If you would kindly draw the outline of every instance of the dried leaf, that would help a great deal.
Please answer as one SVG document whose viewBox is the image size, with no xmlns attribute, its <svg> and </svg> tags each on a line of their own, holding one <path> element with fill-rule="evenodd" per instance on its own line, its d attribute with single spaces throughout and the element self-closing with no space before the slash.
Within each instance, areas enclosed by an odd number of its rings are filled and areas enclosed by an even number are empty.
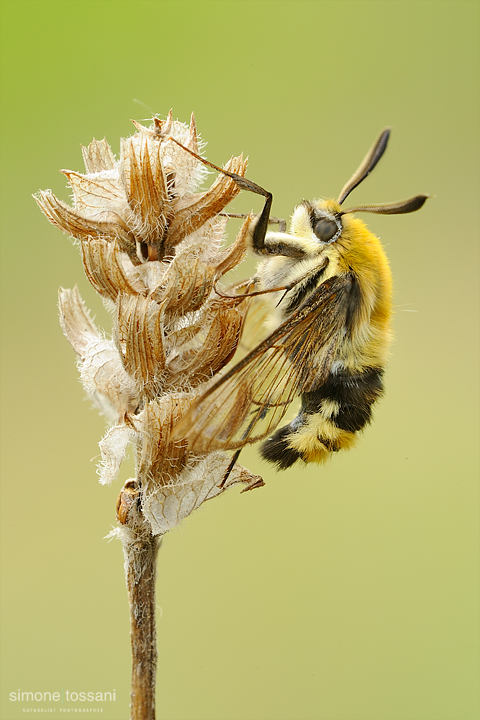
<svg viewBox="0 0 480 720">
<path fill-rule="evenodd" d="M 163 534 L 176 527 L 187 517 L 204 502 L 223 493 L 227 489 L 236 484 L 242 483 L 246 485 L 245 490 L 263 486 L 263 482 L 261 478 L 252 474 L 242 466 L 236 465 L 223 486 L 219 487 L 224 477 L 230 462 L 230 457 L 224 453 L 212 453 L 201 460 L 192 468 L 188 468 L 183 471 L 174 484 L 162 487 L 151 494 L 146 493 L 143 505 L 143 512 L 145 517 L 150 523 L 153 534 Z"/>
</svg>

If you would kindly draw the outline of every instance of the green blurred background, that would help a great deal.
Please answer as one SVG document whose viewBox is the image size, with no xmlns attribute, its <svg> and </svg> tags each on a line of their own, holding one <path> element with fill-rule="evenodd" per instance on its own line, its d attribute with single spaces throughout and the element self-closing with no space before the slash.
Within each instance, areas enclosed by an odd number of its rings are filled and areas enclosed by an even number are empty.
<svg viewBox="0 0 480 720">
<path fill-rule="evenodd" d="M 110 327 L 108 315 L 84 278 L 77 250 L 39 212 L 30 194 L 48 186 L 65 201 L 70 197 L 59 168 L 83 170 L 79 145 L 106 136 L 117 153 L 120 137 L 134 132 L 130 121 L 168 112 L 187 122 L 193 109 L 211 161 L 219 164 L 242 151 L 250 156 L 249 177 L 274 193 L 274 215 L 287 217 L 302 198 L 336 195 L 383 126 L 394 127 L 390 147 L 378 169 L 355 193 L 353 203 L 396 200 L 425 191 L 435 196 L 418 214 L 365 218 L 385 243 L 395 277 L 395 346 L 387 377 L 387 393 L 357 449 L 322 467 L 296 468 L 278 475 L 260 461 L 255 448 L 243 454 L 243 463 L 265 476 L 267 487 L 241 496 L 236 489 L 196 513 L 166 539 L 160 554 L 158 587 L 159 633 L 158 716 L 163 720 L 478 720 L 478 389 L 477 385 L 478 195 L 478 2 L 381 2 L 364 0 L 327 2 L 2 1 L 2 381 L 3 385 L 2 656 L 1 719 L 24 718 L 21 704 L 8 701 L 10 691 L 116 690 L 117 703 L 102 703 L 104 720 L 128 719 L 130 660 L 128 614 L 120 543 L 103 540 L 113 523 L 119 487 L 99 487 L 94 467 L 105 423 L 90 406 L 77 379 L 74 355 L 57 324 L 56 288 L 77 284 L 100 324 Z M 261 208 L 261 199 L 244 193 L 234 203 L 237 212 Z"/>
</svg>

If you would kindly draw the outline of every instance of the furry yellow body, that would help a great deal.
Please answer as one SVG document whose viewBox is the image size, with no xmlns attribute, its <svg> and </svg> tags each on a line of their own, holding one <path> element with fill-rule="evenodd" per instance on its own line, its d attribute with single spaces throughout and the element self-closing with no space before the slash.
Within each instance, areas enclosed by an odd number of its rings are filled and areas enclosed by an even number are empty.
<svg viewBox="0 0 480 720">
<path fill-rule="evenodd" d="M 343 217 L 343 230 L 338 240 L 325 248 L 321 256 L 329 258 L 324 279 L 352 272 L 358 280 L 359 290 L 359 302 L 358 315 L 349 337 L 345 336 L 339 346 L 333 367 L 337 369 L 340 365 L 352 373 L 361 373 L 369 367 L 385 367 L 392 335 L 390 325 L 391 314 L 392 280 L 389 264 L 379 239 L 371 233 L 361 220 L 351 215 Z M 356 443 L 357 434 L 337 427 L 335 421 L 342 409 L 340 403 L 332 399 L 324 398 L 317 412 L 310 415 L 304 425 L 291 435 L 288 445 L 298 452 L 305 462 L 322 463 L 331 457 L 331 447 L 338 449 L 349 449 Z M 334 200 L 314 202 L 318 209 L 323 208 L 331 212 L 339 212 L 340 208 Z M 291 231 L 297 224 L 295 216 Z M 328 441 L 328 447 L 322 442 L 322 438 Z M 295 233 L 299 234 L 297 227 Z"/>
<path fill-rule="evenodd" d="M 362 404 L 365 423 L 370 420 L 370 405 L 383 391 L 378 382 L 387 360 L 392 335 L 390 325 L 391 314 L 392 280 L 388 261 L 380 241 L 360 219 L 350 214 L 343 215 L 341 206 L 334 200 L 318 200 L 299 205 L 293 213 L 289 235 L 281 233 L 266 233 L 265 247 L 290 240 L 298 252 L 304 252 L 301 259 L 282 256 L 268 256 L 258 267 L 259 286 L 265 289 L 293 285 L 294 289 L 284 296 L 275 311 L 275 324 L 281 324 L 290 315 L 291 292 L 299 294 L 311 292 L 309 284 L 318 267 L 324 268 L 317 280 L 318 284 L 347 275 L 355 278 L 356 292 L 352 302 L 354 306 L 348 328 L 340 328 L 338 340 L 330 371 L 331 376 L 357 378 L 370 369 L 379 369 L 373 378 L 375 389 L 367 385 L 362 397 L 356 396 L 354 401 Z M 330 394 L 320 398 L 315 411 L 301 412 L 290 426 L 291 432 L 279 431 L 282 452 L 278 456 L 278 447 L 273 458 L 274 439 L 267 440 L 264 446 L 264 456 L 282 466 L 288 457 L 292 458 L 297 455 L 305 462 L 323 463 L 335 451 L 352 448 L 356 441 L 356 431 L 338 427 L 345 415 L 351 413 L 347 401 L 339 402 L 337 389 L 333 387 Z M 317 217 L 341 217 L 342 228 L 338 238 L 330 244 L 320 243 L 312 228 L 312 213 Z M 315 364 L 314 351 L 309 361 Z"/>
</svg>

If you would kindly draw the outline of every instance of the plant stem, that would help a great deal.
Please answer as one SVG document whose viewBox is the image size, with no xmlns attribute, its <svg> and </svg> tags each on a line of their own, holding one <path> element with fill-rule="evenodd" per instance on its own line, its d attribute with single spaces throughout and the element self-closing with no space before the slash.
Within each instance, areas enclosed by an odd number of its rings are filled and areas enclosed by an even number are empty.
<svg viewBox="0 0 480 720">
<path fill-rule="evenodd" d="M 125 560 L 125 573 L 130 609 L 132 662 L 131 709 L 131 720 L 155 720 L 155 695 L 157 660 L 156 616 L 155 589 L 157 555 L 161 542 L 157 536 L 153 536 L 136 503 L 129 511 L 122 538 Z"/>
</svg>

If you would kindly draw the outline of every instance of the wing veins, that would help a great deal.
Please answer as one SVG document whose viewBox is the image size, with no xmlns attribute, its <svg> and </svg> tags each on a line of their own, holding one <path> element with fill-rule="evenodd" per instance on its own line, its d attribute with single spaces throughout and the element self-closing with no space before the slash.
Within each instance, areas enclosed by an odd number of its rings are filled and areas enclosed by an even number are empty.
<svg viewBox="0 0 480 720">
<path fill-rule="evenodd" d="M 309 295 L 295 313 L 278 327 L 214 384 L 196 401 L 179 426 L 180 432 L 189 437 L 191 449 L 207 452 L 217 449 L 237 449 L 269 435 L 282 419 L 292 401 L 313 383 L 318 384 L 319 378 L 325 375 L 332 361 L 340 329 L 345 326 L 347 304 L 345 300 L 352 285 L 352 276 L 348 274 L 327 279 Z M 309 359 L 321 359 L 314 367 L 315 374 L 312 380 Z M 262 420 L 266 428 L 258 428 L 260 434 L 254 434 L 255 427 Z"/>
</svg>

